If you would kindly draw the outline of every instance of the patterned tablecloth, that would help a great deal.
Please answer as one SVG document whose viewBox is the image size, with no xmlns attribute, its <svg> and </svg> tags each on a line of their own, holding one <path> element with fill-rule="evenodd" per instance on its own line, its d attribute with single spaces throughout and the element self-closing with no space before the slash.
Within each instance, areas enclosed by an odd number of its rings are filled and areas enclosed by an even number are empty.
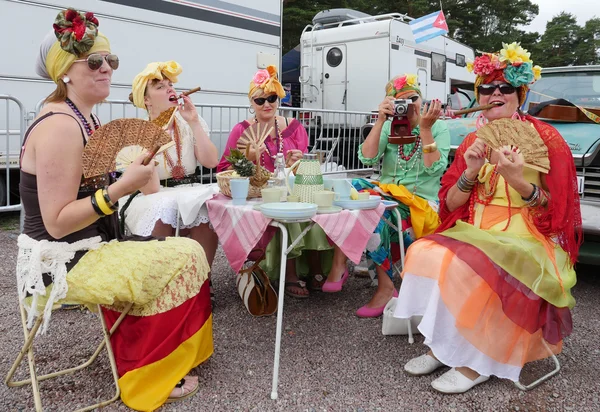
<svg viewBox="0 0 600 412">
<path fill-rule="evenodd" d="M 256 200 L 249 201 L 243 206 L 236 206 L 232 204 L 231 199 L 220 194 L 206 202 L 210 220 L 219 239 L 232 268 L 236 273 L 242 267 L 248 256 L 266 231 L 273 219 L 265 217 L 260 211 L 253 210 L 253 206 L 261 202 Z M 339 213 L 329 214 L 317 214 L 312 218 L 324 231 L 331 241 L 338 245 L 348 258 L 354 262 L 358 263 L 373 231 L 379 222 L 385 208 L 381 203 L 376 209 L 366 210 L 343 210 Z"/>
</svg>

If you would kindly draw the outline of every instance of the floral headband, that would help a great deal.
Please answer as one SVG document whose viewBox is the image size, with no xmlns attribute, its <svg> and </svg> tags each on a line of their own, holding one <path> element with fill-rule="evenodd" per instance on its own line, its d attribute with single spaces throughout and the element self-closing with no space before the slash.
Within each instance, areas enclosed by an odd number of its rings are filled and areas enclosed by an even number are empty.
<svg viewBox="0 0 600 412">
<path fill-rule="evenodd" d="M 497 71 L 501 71 L 503 78 L 514 87 L 526 86 L 533 83 L 541 78 L 541 67 L 533 64 L 528 51 L 520 46 L 520 43 L 514 42 L 510 44 L 503 43 L 503 47 L 499 53 L 484 53 L 473 61 L 467 63 L 467 70 L 475 73 L 478 77 L 478 83 L 483 82 L 485 78 L 493 74 Z"/>
<path fill-rule="evenodd" d="M 277 77 L 277 71 L 275 66 L 270 65 L 266 69 L 262 69 L 256 72 L 250 84 L 248 96 L 251 97 L 258 89 L 262 89 L 265 94 L 275 93 L 280 98 L 285 97 L 286 93 Z"/>
<path fill-rule="evenodd" d="M 57 38 L 63 50 L 79 57 L 87 53 L 93 46 L 98 34 L 98 28 L 99 22 L 92 12 L 83 13 L 70 8 L 59 13 L 56 18 L 53 27 Z"/>
<path fill-rule="evenodd" d="M 409 91 L 414 91 L 421 95 L 421 93 L 418 82 L 418 76 L 415 74 L 404 74 L 404 75 L 395 77 L 386 84 L 386 95 L 396 98 L 400 94 Z"/>
</svg>

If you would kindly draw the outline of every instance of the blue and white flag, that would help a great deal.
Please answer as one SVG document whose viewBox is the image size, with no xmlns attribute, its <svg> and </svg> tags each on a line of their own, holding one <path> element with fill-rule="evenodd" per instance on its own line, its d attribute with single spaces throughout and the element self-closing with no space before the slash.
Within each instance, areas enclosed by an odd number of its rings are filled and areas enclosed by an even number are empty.
<svg viewBox="0 0 600 412">
<path fill-rule="evenodd" d="M 413 33 L 416 43 L 419 43 L 441 35 L 447 34 L 449 30 L 442 10 L 438 11 L 414 20 L 410 21 L 409 24 Z"/>
</svg>

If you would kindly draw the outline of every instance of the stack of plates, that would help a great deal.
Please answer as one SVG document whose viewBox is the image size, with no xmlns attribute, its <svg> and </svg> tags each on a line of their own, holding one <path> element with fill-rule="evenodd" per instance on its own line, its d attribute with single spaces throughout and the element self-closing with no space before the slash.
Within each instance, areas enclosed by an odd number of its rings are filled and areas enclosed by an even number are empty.
<svg viewBox="0 0 600 412">
<path fill-rule="evenodd" d="M 267 217 L 274 219 L 294 220 L 309 219 L 313 217 L 317 212 L 318 206 L 315 204 L 310 203 L 288 202 L 280 202 L 276 203 L 263 203 L 260 207 L 260 211 Z"/>
<path fill-rule="evenodd" d="M 378 196 L 370 196 L 370 198 L 366 200 L 353 200 L 349 199 L 339 200 L 334 201 L 334 204 L 341 207 L 345 209 L 355 210 L 362 209 L 360 210 L 369 209 L 374 209 L 378 207 L 382 199 Z"/>
</svg>

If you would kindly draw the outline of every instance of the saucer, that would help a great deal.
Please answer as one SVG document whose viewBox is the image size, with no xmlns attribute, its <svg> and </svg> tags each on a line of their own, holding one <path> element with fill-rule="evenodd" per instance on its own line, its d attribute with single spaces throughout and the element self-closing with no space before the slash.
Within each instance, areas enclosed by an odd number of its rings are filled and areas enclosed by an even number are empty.
<svg viewBox="0 0 600 412">
<path fill-rule="evenodd" d="M 317 210 L 317 214 L 331 214 L 340 212 L 344 209 L 342 207 L 336 206 L 330 206 L 328 207 L 318 208 Z"/>
</svg>

